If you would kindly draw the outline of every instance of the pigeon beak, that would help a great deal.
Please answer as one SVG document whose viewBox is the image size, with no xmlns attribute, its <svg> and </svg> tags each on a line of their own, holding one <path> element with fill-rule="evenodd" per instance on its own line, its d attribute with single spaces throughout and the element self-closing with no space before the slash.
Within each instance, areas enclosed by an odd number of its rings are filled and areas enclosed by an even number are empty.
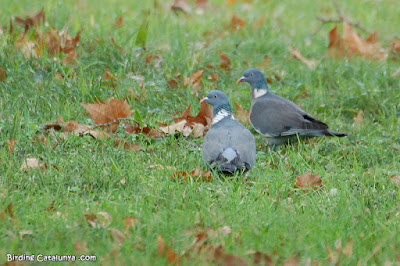
<svg viewBox="0 0 400 266">
<path fill-rule="evenodd" d="M 238 84 L 244 81 L 245 79 L 245 77 L 243 76 L 237 80 L 237 84 Z"/>
<path fill-rule="evenodd" d="M 210 98 L 206 97 L 202 99 L 201 98 L 200 103 L 207 103 L 207 100 Z"/>
</svg>

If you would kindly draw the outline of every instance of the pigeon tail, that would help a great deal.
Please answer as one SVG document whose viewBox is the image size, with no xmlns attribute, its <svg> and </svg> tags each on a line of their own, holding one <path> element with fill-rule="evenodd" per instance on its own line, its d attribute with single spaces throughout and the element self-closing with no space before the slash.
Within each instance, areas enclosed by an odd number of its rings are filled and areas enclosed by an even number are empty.
<svg viewBox="0 0 400 266">
<path fill-rule="evenodd" d="M 217 171 L 226 175 L 234 175 L 235 171 L 241 170 L 242 166 L 241 160 L 239 154 L 235 150 L 231 148 L 227 148 L 218 156 L 217 161 L 219 162 Z"/>
<path fill-rule="evenodd" d="M 340 137 L 344 137 L 349 136 L 345 133 L 337 132 L 335 131 L 327 130 L 327 132 L 326 136 L 333 136 Z"/>
</svg>

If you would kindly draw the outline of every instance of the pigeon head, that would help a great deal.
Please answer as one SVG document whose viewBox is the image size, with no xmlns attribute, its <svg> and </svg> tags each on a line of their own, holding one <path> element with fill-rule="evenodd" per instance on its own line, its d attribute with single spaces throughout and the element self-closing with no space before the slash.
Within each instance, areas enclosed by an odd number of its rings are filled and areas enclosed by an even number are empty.
<svg viewBox="0 0 400 266">
<path fill-rule="evenodd" d="M 263 89 L 268 90 L 268 88 L 264 75 L 259 70 L 252 68 L 246 70 L 241 78 L 237 80 L 237 83 L 246 82 L 250 84 L 253 90 L 254 89 Z"/>
<path fill-rule="evenodd" d="M 223 110 L 227 112 L 229 116 L 230 115 L 232 114 L 232 110 L 228 97 L 222 92 L 217 90 L 213 90 L 208 93 L 207 97 L 203 98 L 200 102 L 209 104 L 213 106 L 213 115 L 216 116 L 219 112 Z"/>
</svg>

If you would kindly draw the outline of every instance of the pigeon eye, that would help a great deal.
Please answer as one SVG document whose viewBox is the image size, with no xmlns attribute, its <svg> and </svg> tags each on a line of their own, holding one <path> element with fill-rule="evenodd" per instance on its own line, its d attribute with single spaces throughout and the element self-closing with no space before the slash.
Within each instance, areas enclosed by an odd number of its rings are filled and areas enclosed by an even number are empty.
<svg viewBox="0 0 400 266">
<path fill-rule="evenodd" d="M 254 73 L 251 73 L 250 76 L 254 76 Z"/>
<path fill-rule="evenodd" d="M 214 98 L 217 98 L 217 95 L 214 95 Z"/>
</svg>

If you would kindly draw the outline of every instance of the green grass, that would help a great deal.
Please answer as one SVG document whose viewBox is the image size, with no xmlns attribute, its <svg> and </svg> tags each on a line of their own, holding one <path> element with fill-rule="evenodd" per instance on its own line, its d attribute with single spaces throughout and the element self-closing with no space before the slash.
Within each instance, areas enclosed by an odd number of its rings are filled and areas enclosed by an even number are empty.
<svg viewBox="0 0 400 266">
<path fill-rule="evenodd" d="M 193 236 L 188 233 L 199 219 L 205 227 L 216 229 L 229 225 L 233 232 L 229 235 L 218 234 L 211 237 L 211 243 L 224 245 L 226 252 L 251 260 L 248 250 L 260 251 L 270 255 L 278 265 L 293 255 L 301 265 L 314 260 L 322 264 L 330 263 L 326 247 L 334 250 L 340 239 L 344 247 L 350 237 L 354 240 L 353 256 L 338 255 L 340 264 L 382 264 L 386 262 L 398 263 L 400 246 L 399 187 L 389 181 L 391 176 L 400 173 L 400 79 L 390 76 L 400 65 L 399 58 L 390 58 L 382 63 L 359 58 L 335 60 L 324 57 L 316 70 L 311 70 L 291 56 L 287 48 L 294 45 L 307 57 L 321 59 L 327 52 L 328 32 L 334 25 L 325 25 L 315 36 L 310 35 L 320 26 L 314 15 L 336 16 L 331 1 L 258 1 L 226 7 L 225 1 L 212 1 L 213 9 L 202 16 L 174 14 L 163 1 L 159 1 L 160 9 L 154 10 L 152 1 L 19 1 L 3 0 L 0 25 L 7 25 L 10 17 L 30 15 L 44 7 L 49 25 L 60 29 L 66 26 L 73 36 L 80 28 L 84 29 L 78 51 L 81 55 L 76 66 L 65 66 L 47 56 L 28 60 L 14 47 L 15 40 L 8 39 L 7 35 L 0 36 L 0 67 L 6 71 L 6 81 L 0 84 L 0 211 L 12 203 L 15 218 L 0 220 L 0 262 L 6 262 L 6 254 L 84 254 L 97 256 L 97 260 L 107 263 L 165 264 L 166 258 L 157 256 L 157 235 L 162 236 L 168 246 L 179 254 L 191 244 Z M 142 152 L 129 152 L 114 148 L 112 141 L 70 136 L 63 141 L 55 135 L 48 136 L 42 144 L 33 138 L 43 133 L 43 125 L 56 122 L 57 117 L 86 124 L 92 123 L 80 103 L 109 98 L 124 99 L 131 89 L 139 96 L 138 100 L 127 100 L 132 110 L 138 110 L 146 124 L 156 127 L 158 122 L 171 123 L 171 118 L 191 104 L 194 115 L 199 109 L 198 99 L 191 96 L 191 87 L 168 89 L 167 80 L 179 73 L 186 76 L 211 64 L 216 67 L 208 73 L 218 73 L 219 78 L 215 84 L 203 77 L 204 87 L 198 97 L 205 96 L 210 89 L 218 88 L 246 109 L 250 108 L 250 87 L 234 83 L 249 66 L 257 66 L 267 54 L 271 63 L 262 70 L 267 76 L 284 75 L 283 84 L 275 81 L 270 85 L 272 91 L 295 102 L 317 118 L 328 123 L 332 129 L 349 133 L 349 138 L 323 138 L 285 148 L 275 153 L 268 153 L 263 140 L 257 135 L 257 162 L 244 184 L 240 179 L 221 179 L 214 176 L 212 183 L 178 182 L 170 179 L 174 169 L 149 168 L 153 165 L 172 166 L 181 172 L 204 167 L 201 157 L 201 139 L 168 137 L 152 140 L 140 135 L 119 136 L 142 145 Z M 385 1 L 338 1 L 347 16 L 373 31 L 378 31 L 383 47 L 390 47 L 390 42 L 400 35 L 398 15 L 400 10 L 397 0 Z M 322 190 L 305 193 L 294 189 L 295 177 L 310 171 L 321 176 L 323 185 Z M 137 217 L 135 227 L 120 246 L 112 237 L 109 228 L 123 230 L 123 217 Z M 138 29 L 147 15 L 150 20 L 146 52 L 134 46 Z M 100 228 L 89 227 L 84 215 L 106 212 L 112 217 L 110 225 Z M 49 166 L 46 170 L 20 171 L 23 160 L 34 156 Z M 237 33 L 225 29 L 234 13 L 248 23 Z M 158 69 L 145 64 L 143 58 L 148 53 L 159 53 L 164 60 Z M 220 49 L 232 60 L 232 71 L 226 72 L 218 69 Z M 117 78 L 115 87 L 102 83 L 106 66 Z M 268 15 L 263 25 L 255 29 L 250 25 L 264 14 Z M 355 125 L 353 118 L 360 109 L 364 112 L 362 125 Z M 143 90 L 131 76 L 139 73 L 145 77 Z M 112 24 L 121 15 L 125 16 L 122 28 L 116 30 Z M 11 138 L 15 140 L 15 152 L 8 154 L 7 140 Z M 119 52 L 112 43 L 110 36 L 124 49 L 126 55 Z M 86 243 L 87 250 L 79 252 L 74 243 Z M 66 74 L 63 82 L 55 78 L 57 73 Z M 211 37 L 202 35 L 211 29 L 217 32 Z M 32 233 L 21 237 L 19 232 L 32 229 Z M 54 202 L 55 211 L 45 211 Z M 208 46 L 199 45 L 208 39 Z"/>
</svg>

